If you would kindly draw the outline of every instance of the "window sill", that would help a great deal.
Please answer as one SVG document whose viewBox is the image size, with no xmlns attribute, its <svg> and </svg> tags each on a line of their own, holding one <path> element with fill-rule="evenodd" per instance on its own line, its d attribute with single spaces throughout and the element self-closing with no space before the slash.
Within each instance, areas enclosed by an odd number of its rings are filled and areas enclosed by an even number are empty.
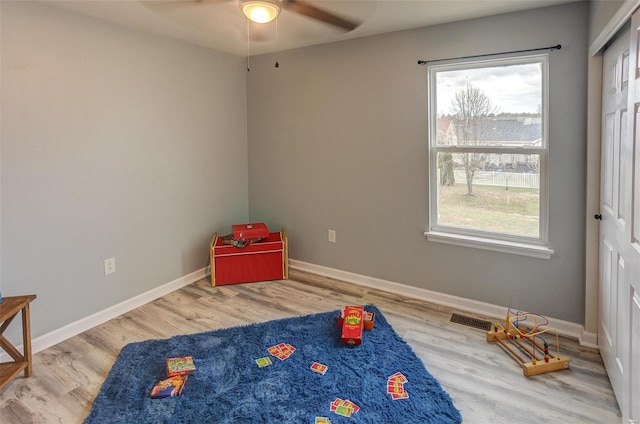
<svg viewBox="0 0 640 424">
<path fill-rule="evenodd" d="M 449 244 L 467 247 L 482 249 L 543 259 L 549 259 L 554 254 L 554 250 L 548 248 L 544 246 L 522 243 L 497 240 L 471 236 L 429 231 L 423 233 L 429 241 L 439 242 Z"/>
</svg>

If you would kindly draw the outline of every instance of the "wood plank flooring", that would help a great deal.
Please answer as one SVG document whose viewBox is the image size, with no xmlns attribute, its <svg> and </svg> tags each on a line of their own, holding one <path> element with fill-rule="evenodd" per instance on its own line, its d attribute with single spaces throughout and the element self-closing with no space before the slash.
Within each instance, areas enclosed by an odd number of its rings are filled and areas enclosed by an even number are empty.
<svg viewBox="0 0 640 424">
<path fill-rule="evenodd" d="M 620 424 L 621 416 L 599 354 L 596 350 L 582 348 L 575 340 L 561 339 L 562 354 L 571 360 L 571 369 L 527 378 L 522 375 L 521 367 L 496 344 L 485 342 L 485 331 L 450 322 L 451 313 L 466 313 L 426 302 L 293 270 L 288 281 L 253 283 L 212 288 L 207 280 L 201 280 L 34 355 L 34 371 L 30 378 L 18 377 L 0 393 L 0 424 L 42 423 L 81 423 L 90 411 L 92 402 L 122 347 L 128 343 L 153 338 L 160 338 L 337 309 L 349 304 L 375 304 L 402 337 L 409 343 L 428 369 L 440 382 L 463 415 L 464 423 L 544 424 Z"/>
</svg>

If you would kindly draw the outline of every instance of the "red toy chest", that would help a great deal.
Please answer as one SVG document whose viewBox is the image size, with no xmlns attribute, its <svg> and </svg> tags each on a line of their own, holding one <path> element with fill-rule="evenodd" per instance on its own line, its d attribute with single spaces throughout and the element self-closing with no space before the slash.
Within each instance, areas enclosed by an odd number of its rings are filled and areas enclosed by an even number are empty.
<svg viewBox="0 0 640 424">
<path fill-rule="evenodd" d="M 267 227 L 264 223 L 251 223 L 249 224 L 242 224 L 232 225 L 233 238 L 236 240 L 255 239 L 260 239 L 269 237 L 269 231 Z"/>
<path fill-rule="evenodd" d="M 283 227 L 281 232 L 270 232 L 265 240 L 250 244 L 243 248 L 236 247 L 232 245 L 224 244 L 222 238 L 215 233 L 210 244 L 211 282 L 212 286 L 273 280 L 288 279 L 288 249 L 286 232 Z"/>
</svg>

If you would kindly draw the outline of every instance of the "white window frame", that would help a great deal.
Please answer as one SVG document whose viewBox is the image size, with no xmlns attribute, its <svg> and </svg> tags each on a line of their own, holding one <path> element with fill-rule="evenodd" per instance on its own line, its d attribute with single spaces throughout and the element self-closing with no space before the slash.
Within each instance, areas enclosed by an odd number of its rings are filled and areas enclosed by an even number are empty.
<svg viewBox="0 0 640 424">
<path fill-rule="evenodd" d="M 554 252 L 548 245 L 548 221 L 549 211 L 548 204 L 549 180 L 548 176 L 549 148 L 548 120 L 549 110 L 549 54 L 537 54 L 536 55 L 514 56 L 488 60 L 471 60 L 432 65 L 428 67 L 428 115 L 429 133 L 428 148 L 429 170 L 429 207 L 428 230 L 424 233 L 428 240 L 456 245 L 540 258 L 549 259 Z M 437 99 L 436 76 L 437 72 L 508 65 L 526 64 L 529 63 L 542 63 L 542 141 L 541 146 L 530 147 L 476 146 L 437 146 Z M 438 174 L 437 157 L 439 152 L 461 153 L 470 151 L 482 153 L 509 154 L 537 154 L 540 158 L 539 219 L 539 236 L 535 238 L 441 225 L 438 224 L 437 216 L 438 198 Z"/>
</svg>

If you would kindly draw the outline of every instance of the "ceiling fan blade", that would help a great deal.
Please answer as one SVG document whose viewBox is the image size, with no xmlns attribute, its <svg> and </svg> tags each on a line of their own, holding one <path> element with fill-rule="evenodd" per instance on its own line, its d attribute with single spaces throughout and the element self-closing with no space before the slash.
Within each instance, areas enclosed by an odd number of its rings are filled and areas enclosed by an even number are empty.
<svg viewBox="0 0 640 424">
<path fill-rule="evenodd" d="M 348 31 L 352 31 L 359 26 L 359 24 L 342 18 L 338 16 L 315 7 L 305 2 L 298 0 L 289 0 L 284 4 L 287 10 L 336 26 L 344 29 Z"/>
</svg>

